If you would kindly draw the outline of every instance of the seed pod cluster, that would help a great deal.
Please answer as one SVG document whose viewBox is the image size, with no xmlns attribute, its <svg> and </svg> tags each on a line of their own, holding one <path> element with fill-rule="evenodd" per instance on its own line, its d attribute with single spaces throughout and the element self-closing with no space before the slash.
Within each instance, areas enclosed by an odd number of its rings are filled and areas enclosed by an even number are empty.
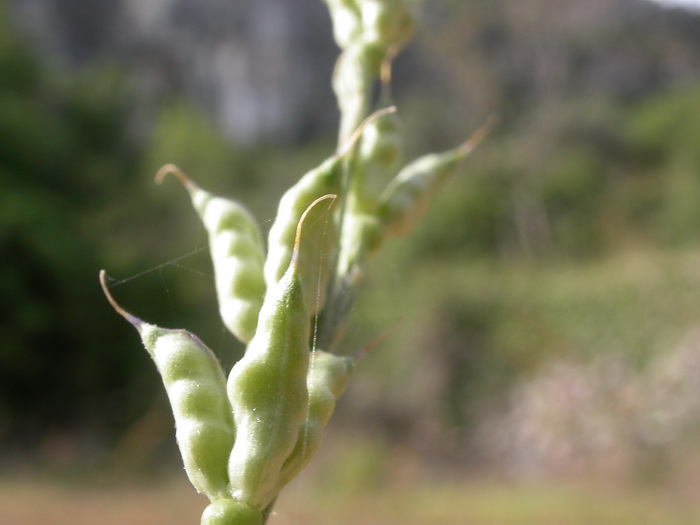
<svg viewBox="0 0 700 525">
<path fill-rule="evenodd" d="M 394 107 L 388 107 L 375 112 L 362 122 L 348 140 L 338 151 L 319 166 L 305 174 L 297 183 L 287 190 L 280 200 L 275 221 L 271 227 L 268 238 L 268 254 L 264 266 L 264 274 L 266 285 L 271 288 L 280 280 L 289 266 L 295 246 L 297 226 L 303 214 L 307 213 L 301 239 L 305 248 L 299 254 L 298 265 L 307 298 L 310 315 L 317 315 L 325 306 L 328 283 L 331 276 L 330 265 L 333 261 L 333 255 L 337 247 L 337 218 L 332 217 L 325 206 L 313 207 L 307 211 L 310 204 L 324 195 L 339 193 L 342 187 L 345 159 L 353 150 L 355 144 L 374 122 L 396 111 Z"/>
<path fill-rule="evenodd" d="M 389 92 L 391 62 L 412 36 L 415 24 L 414 2 L 410 0 L 326 0 L 333 19 L 347 17 L 351 22 L 342 27 L 349 28 L 339 39 L 336 31 L 336 39 L 343 52 L 338 60 L 333 78 L 333 86 L 341 113 L 339 140 L 343 141 L 368 111 L 374 86 L 379 78 L 383 85 L 382 105 L 392 104 Z M 346 188 L 346 199 L 334 281 L 334 296 L 338 297 L 355 284 L 361 274 L 361 267 L 366 256 L 380 244 L 382 226 L 377 213 L 379 191 L 387 178 L 395 174 L 401 157 L 401 138 L 396 114 L 388 114 L 369 125 L 350 164 L 351 176 Z M 338 310 L 341 299 L 336 299 L 335 309 Z M 337 329 L 336 323 L 332 321 L 331 332 Z"/>
<path fill-rule="evenodd" d="M 323 426 L 327 423 L 335 401 L 325 400 L 324 411 L 319 411 L 319 396 L 328 390 L 340 396 L 339 381 L 329 371 L 328 358 L 321 358 L 318 367 L 309 367 L 311 357 L 309 316 L 300 269 L 303 224 L 307 223 L 318 202 L 336 196 L 327 194 L 313 202 L 298 219 L 293 252 L 287 270 L 279 281 L 269 287 L 259 313 L 258 327 L 243 358 L 235 364 L 227 380 L 216 357 L 196 336 L 184 330 L 165 329 L 144 322 L 125 311 L 113 299 L 107 286 L 104 270 L 100 275 L 102 287 L 111 305 L 137 329 L 162 378 L 176 422 L 176 436 L 189 478 L 198 491 L 208 496 L 211 502 L 202 516 L 202 525 L 259 525 L 281 489 L 311 457 Z M 313 437 L 309 447 L 298 450 L 301 435 Z M 321 375 L 334 382 L 326 387 L 322 385 Z M 313 435 L 306 430 L 306 424 L 312 425 Z"/>
<path fill-rule="evenodd" d="M 334 23 L 334 35 L 339 46 L 343 51 L 338 60 L 333 77 L 333 86 L 341 112 L 341 120 L 339 142 L 345 141 L 368 112 L 373 87 L 380 74 L 382 62 L 388 58 L 393 58 L 399 50 L 405 46 L 412 36 L 415 28 L 415 10 L 412 0 L 326 0 Z"/>
<path fill-rule="evenodd" d="M 343 230 L 343 240 L 346 251 L 340 259 L 346 262 L 341 271 L 348 273 L 353 266 L 362 265 L 367 254 L 376 250 L 386 237 L 402 236 L 408 234 L 420 220 L 439 189 L 454 172 L 460 163 L 478 144 L 488 134 L 494 123 L 492 118 L 463 144 L 457 148 L 443 153 L 425 155 L 407 164 L 385 188 L 377 200 L 367 204 L 367 200 L 361 192 L 348 198 L 360 203 L 364 199 L 365 203 L 353 218 L 346 218 L 347 222 L 355 227 L 346 234 Z M 353 191 L 356 187 L 351 185 L 349 190 Z M 352 212 L 356 208 L 349 208 Z"/>
<path fill-rule="evenodd" d="M 322 434 L 360 356 L 342 357 L 332 353 L 342 336 L 365 260 L 386 238 L 404 235 L 412 230 L 445 180 L 486 134 L 491 122 L 455 150 L 421 157 L 399 170 L 402 155 L 400 125 L 389 92 L 391 62 L 400 48 L 404 47 L 415 29 L 414 0 L 325 0 L 334 23 L 334 35 L 342 51 L 332 79 L 342 114 L 337 152 L 303 177 L 283 195 L 268 236 L 267 250 L 254 217 L 239 203 L 216 196 L 198 187 L 176 167 L 168 164 L 157 175 L 158 181 L 171 172 L 183 182 L 208 234 L 221 319 L 233 335 L 248 346 L 244 355 L 231 369 L 228 379 L 216 357 L 196 336 L 184 330 L 170 330 L 146 323 L 123 310 L 111 297 L 102 272 L 101 283 L 111 305 L 137 329 L 161 376 L 174 414 L 177 440 L 188 477 L 196 488 L 211 500 L 202 516 L 201 525 L 264 525 L 281 489 L 301 471 L 320 446 Z M 376 79 L 382 80 L 381 110 L 365 119 Z"/>
<path fill-rule="evenodd" d="M 338 282 L 345 280 L 356 271 L 368 252 L 374 251 L 381 241 L 381 226 L 377 213 L 379 196 L 386 181 L 397 172 L 402 155 L 402 141 L 398 114 L 394 111 L 374 119 L 365 126 L 351 165 L 352 172 L 348 187 L 346 210 L 343 226 L 343 233 L 340 244 L 337 268 Z M 390 91 L 392 56 L 387 56 L 382 66 L 382 95 L 380 104 L 386 107 L 394 107 Z"/>
</svg>

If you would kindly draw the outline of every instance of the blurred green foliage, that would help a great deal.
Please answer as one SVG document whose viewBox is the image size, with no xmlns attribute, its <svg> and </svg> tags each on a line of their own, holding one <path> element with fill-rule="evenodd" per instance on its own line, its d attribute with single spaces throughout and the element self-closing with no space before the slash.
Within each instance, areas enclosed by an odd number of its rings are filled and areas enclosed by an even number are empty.
<svg viewBox="0 0 700 525">
<path fill-rule="evenodd" d="M 126 134 L 122 91 L 113 72 L 89 73 L 69 79 L 45 71 L 10 27 L 6 11 L 0 10 L 0 149 L 0 302 L 4 313 L 0 326 L 0 436 L 21 441 L 22 446 L 37 447 L 40 435 L 48 429 L 96 425 L 109 427 L 120 420 L 117 407 L 106 419 L 101 419 L 105 412 L 101 404 L 129 381 L 129 364 L 109 345 L 101 344 L 107 314 L 94 306 L 97 293 L 93 276 L 100 259 L 99 238 L 104 204 L 116 193 L 121 174 L 131 173 L 136 154 Z"/>
</svg>

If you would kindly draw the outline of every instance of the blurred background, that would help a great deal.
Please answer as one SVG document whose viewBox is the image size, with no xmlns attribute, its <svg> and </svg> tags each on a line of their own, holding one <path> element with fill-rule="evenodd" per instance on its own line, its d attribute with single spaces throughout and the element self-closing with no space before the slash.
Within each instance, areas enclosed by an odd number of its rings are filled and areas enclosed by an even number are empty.
<svg viewBox="0 0 700 525">
<path fill-rule="evenodd" d="M 456 146 L 494 113 L 499 127 L 467 161 L 412 238 L 392 242 L 373 261 L 346 345 L 357 350 L 403 318 L 395 333 L 363 361 L 332 422 L 321 456 L 286 496 L 271 523 L 670 524 L 700 522 L 700 136 L 700 11 L 641 0 L 441 0 L 425 3 L 418 37 L 394 64 L 394 95 L 405 126 L 407 158 Z M 156 187 L 152 177 L 162 164 L 175 162 L 203 187 L 246 203 L 267 230 L 282 192 L 334 150 L 338 116 L 329 78 L 337 55 L 326 7 L 318 0 L 0 0 L 0 505 L 0 524 L 196 523 L 203 504 L 186 485 L 174 440 L 172 420 L 159 377 L 132 328 L 110 309 L 97 283 L 101 267 L 116 281 L 112 291 L 124 308 L 152 323 L 195 331 L 229 367 L 242 350 L 218 322 L 206 237 L 182 187 L 173 180 Z"/>
</svg>

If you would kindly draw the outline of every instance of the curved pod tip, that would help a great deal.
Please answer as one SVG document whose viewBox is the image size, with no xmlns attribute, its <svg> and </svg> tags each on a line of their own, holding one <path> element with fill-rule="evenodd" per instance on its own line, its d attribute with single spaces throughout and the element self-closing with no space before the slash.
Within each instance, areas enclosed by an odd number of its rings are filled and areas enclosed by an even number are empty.
<svg viewBox="0 0 700 525">
<path fill-rule="evenodd" d="M 134 316 L 122 308 L 114 299 L 109 290 L 106 280 L 107 278 L 106 272 L 103 268 L 99 274 L 99 278 L 102 289 L 108 301 L 114 310 L 136 328 L 139 329 L 144 323 L 142 320 Z"/>
<path fill-rule="evenodd" d="M 166 164 L 158 170 L 155 176 L 155 182 L 161 185 L 165 177 L 169 174 L 176 176 L 185 187 L 189 190 L 195 187 L 195 185 L 183 171 L 179 167 L 174 164 Z"/>
<path fill-rule="evenodd" d="M 394 105 L 378 110 L 371 114 L 366 118 L 364 120 L 347 140 L 341 146 L 336 153 L 336 157 L 342 157 L 352 150 L 357 141 L 362 134 L 365 127 L 370 123 L 377 119 L 389 114 L 395 113 L 397 109 Z"/>
<path fill-rule="evenodd" d="M 331 207 L 338 195 L 332 194 L 327 194 L 316 199 L 308 206 L 302 215 L 297 225 L 297 226 L 291 264 L 295 267 L 298 262 L 299 252 L 301 241 L 301 236 L 303 229 L 303 224 L 310 211 L 319 203 L 325 200 L 332 199 Z"/>
<path fill-rule="evenodd" d="M 499 119 L 494 115 L 490 115 L 487 119 L 485 123 L 480 126 L 458 149 L 459 154 L 464 157 L 471 153 L 488 135 L 496 125 Z"/>
</svg>

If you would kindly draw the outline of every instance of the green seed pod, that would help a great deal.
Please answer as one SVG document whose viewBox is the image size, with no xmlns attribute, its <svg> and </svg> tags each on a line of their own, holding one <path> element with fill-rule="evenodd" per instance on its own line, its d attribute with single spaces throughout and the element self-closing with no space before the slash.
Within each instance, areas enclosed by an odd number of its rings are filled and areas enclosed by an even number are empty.
<svg viewBox="0 0 700 525">
<path fill-rule="evenodd" d="M 404 167 L 388 186 L 380 197 L 379 214 L 386 236 L 402 236 L 408 234 L 421 219 L 434 196 L 446 180 L 452 175 L 459 164 L 478 144 L 486 135 L 492 126 L 494 122 L 490 119 L 487 123 L 458 148 L 439 154 L 431 154 L 421 157 Z"/>
<path fill-rule="evenodd" d="M 380 191 L 379 185 L 397 172 L 402 155 L 402 143 L 400 129 L 400 120 L 396 112 L 382 116 L 368 124 L 363 131 L 354 165 L 352 184 L 362 185 L 358 190 L 362 192 L 360 198 L 364 201 L 368 201 L 368 210 L 376 207 L 377 196 Z"/>
<path fill-rule="evenodd" d="M 372 114 L 362 123 L 338 152 L 316 168 L 307 173 L 283 195 L 279 204 L 276 218 L 270 230 L 268 240 L 268 255 L 264 267 L 264 274 L 267 287 L 272 287 L 280 280 L 289 267 L 295 244 L 297 227 L 303 214 L 307 212 L 310 204 L 324 195 L 337 193 L 341 188 L 344 157 L 350 152 L 365 128 L 375 120 L 395 111 L 395 107 L 389 107 Z M 301 239 L 305 247 L 299 255 L 298 265 L 308 302 L 310 315 L 315 315 L 322 309 L 326 301 L 327 283 L 331 275 L 328 269 L 337 241 L 337 225 L 324 206 L 313 207 L 308 211 Z"/>
<path fill-rule="evenodd" d="M 376 250 L 382 242 L 382 226 L 377 216 L 378 202 L 382 187 L 385 183 L 386 177 L 394 174 L 400 161 L 401 151 L 396 115 L 392 113 L 375 120 L 366 126 L 353 165 L 353 169 L 349 187 L 338 260 L 338 273 L 340 277 L 351 272 L 353 267 L 363 262 L 367 254 Z"/>
<path fill-rule="evenodd" d="M 366 159 L 365 163 L 371 163 L 377 166 L 372 168 L 368 167 L 364 168 L 369 172 L 364 176 L 371 180 L 380 180 L 385 177 L 392 177 L 397 171 L 403 155 L 402 124 L 397 111 L 372 122 L 363 133 L 362 140 L 360 144 L 358 157 Z M 393 61 L 398 51 L 397 47 L 390 47 L 386 54 L 380 68 L 381 94 L 379 104 L 385 107 L 394 106 L 391 88 Z"/>
<path fill-rule="evenodd" d="M 328 423 L 334 411 L 337 400 L 341 397 L 345 390 L 356 362 L 387 338 L 396 327 L 395 326 L 381 335 L 359 352 L 351 356 L 340 356 L 319 350 L 313 351 L 307 378 L 307 386 L 309 394 L 308 414 L 300 430 L 296 445 L 292 453 L 284 463 L 275 492 L 279 492 L 283 487 L 298 475 L 313 457 L 321 445 L 323 430 Z M 267 499 L 274 497 L 271 493 Z"/>
<path fill-rule="evenodd" d="M 377 216 L 378 201 L 381 190 L 386 184 L 386 180 L 396 173 L 402 154 L 401 137 L 397 113 L 392 111 L 372 120 L 365 125 L 352 165 L 352 174 L 350 178 L 338 258 L 336 283 L 343 279 L 347 282 L 356 280 L 356 274 L 362 265 L 367 254 L 377 249 L 382 239 L 382 227 Z M 381 101 L 385 106 L 391 103 L 390 87 L 392 54 L 388 54 L 383 63 L 381 77 L 383 89 Z"/>
<path fill-rule="evenodd" d="M 309 393 L 309 408 L 308 419 L 310 424 L 325 428 L 334 411 L 336 402 L 344 392 L 347 386 L 349 378 L 354 368 L 356 358 L 346 356 L 339 356 L 317 349 L 313 354 L 307 379 L 307 385 Z"/>
<path fill-rule="evenodd" d="M 345 49 L 353 42 L 358 40 L 362 33 L 361 16 L 355 0 L 325 0 L 330 12 L 332 18 L 334 37 L 338 45 L 341 49 Z"/>
<path fill-rule="evenodd" d="M 252 508 L 244 503 L 229 498 L 214 500 L 205 510 L 202 515 L 201 521 L 201 525 L 263 525 L 263 519 L 260 511 Z"/>
<path fill-rule="evenodd" d="M 321 444 L 323 432 L 334 411 L 336 402 L 345 390 L 350 376 L 354 368 L 355 358 L 351 357 L 338 356 L 318 350 L 313 352 L 307 379 L 308 398 L 308 414 L 300 429 L 295 448 L 282 467 L 281 473 L 277 484 L 271 494 L 265 500 L 270 500 L 285 486 L 301 472 L 318 450 Z"/>
<path fill-rule="evenodd" d="M 160 181 L 167 173 L 173 173 L 179 178 L 191 196 L 194 207 L 201 219 L 208 233 L 220 314 L 224 324 L 234 336 L 244 343 L 248 343 L 254 335 L 259 311 L 261 307 L 266 288 L 263 276 L 264 246 L 261 234 L 254 218 L 244 207 L 235 201 L 215 196 L 194 184 L 183 172 L 173 165 L 166 165 L 157 173 L 156 180 Z"/>
<path fill-rule="evenodd" d="M 347 212 L 344 218 L 343 231 L 340 242 L 337 270 L 337 283 L 354 286 L 361 275 L 361 270 L 367 256 L 378 248 L 382 240 L 382 226 L 378 218 L 372 214 L 360 212 L 355 213 Z"/>
<path fill-rule="evenodd" d="M 363 37 L 365 41 L 377 44 L 387 49 L 393 46 L 400 48 L 404 47 L 412 37 L 415 31 L 416 24 L 415 15 L 405 0 L 359 0 L 363 32 Z"/>
<path fill-rule="evenodd" d="M 341 121 L 339 133 L 339 144 L 345 143 L 364 118 L 368 113 L 371 94 L 375 82 L 379 76 L 381 64 L 386 52 L 382 47 L 375 44 L 359 40 L 346 48 L 337 61 L 332 80 L 333 88 L 336 95 L 341 113 Z"/>
<path fill-rule="evenodd" d="M 228 479 L 226 464 L 234 442 L 235 431 L 226 389 L 226 381 L 222 368 L 213 353 L 194 335 L 184 330 L 165 329 L 144 322 L 122 309 L 111 296 L 107 287 L 104 269 L 99 275 L 104 292 L 113 308 L 137 329 L 145 347 L 154 361 L 163 381 L 172 409 L 176 426 L 176 436 L 187 475 L 197 490 L 213 500 L 227 495 Z"/>
<path fill-rule="evenodd" d="M 310 356 L 309 345 L 309 317 L 298 264 L 302 225 L 317 202 L 327 197 L 323 197 L 314 202 L 301 217 L 297 226 L 295 249 L 288 269 L 280 281 L 269 288 L 261 310 L 257 330 L 244 356 L 232 369 L 227 386 L 237 432 L 236 440 L 228 464 L 231 496 L 259 510 L 267 505 L 265 498 L 275 487 L 282 465 L 294 448 L 300 427 L 306 415 L 308 400 L 306 381 Z"/>
<path fill-rule="evenodd" d="M 264 265 L 264 276 L 268 288 L 273 287 L 282 277 L 289 267 L 294 247 L 296 229 L 302 215 L 311 203 L 321 196 L 331 193 L 337 193 L 340 187 L 342 171 L 342 157 L 334 155 L 319 166 L 306 174 L 291 188 L 284 194 L 280 201 L 276 218 L 270 230 L 268 240 L 268 255 Z M 336 232 L 336 225 L 327 207 L 321 206 L 311 210 L 303 235 L 305 250 L 300 254 L 299 267 L 309 302 L 310 314 L 316 314 L 325 304 L 326 284 L 329 277 L 326 264 L 330 259 L 335 246 Z"/>
</svg>

